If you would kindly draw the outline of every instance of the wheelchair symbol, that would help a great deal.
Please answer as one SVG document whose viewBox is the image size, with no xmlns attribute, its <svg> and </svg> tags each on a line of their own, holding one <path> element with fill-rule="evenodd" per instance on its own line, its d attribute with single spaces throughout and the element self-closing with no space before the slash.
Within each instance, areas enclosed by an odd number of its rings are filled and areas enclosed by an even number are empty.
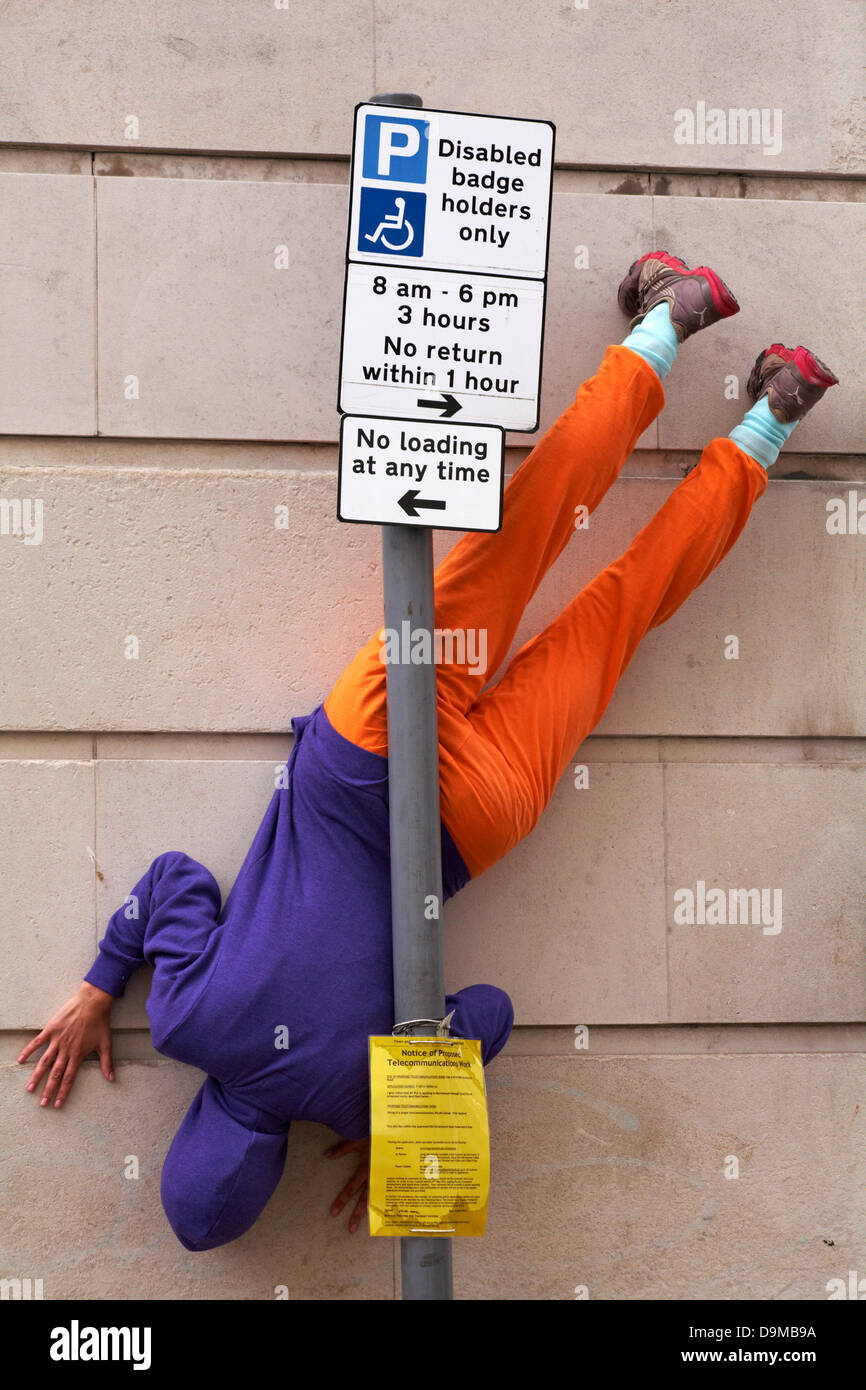
<svg viewBox="0 0 866 1390">
<path fill-rule="evenodd" d="M 405 251 L 411 246 L 414 235 L 414 230 L 411 223 L 405 217 L 405 198 L 395 197 L 396 213 L 384 217 L 374 233 L 365 234 L 364 240 L 374 243 L 381 239 L 382 245 L 389 250 L 396 251 Z M 396 244 L 388 240 L 385 233 L 390 230 L 405 233 L 404 239 Z"/>
<path fill-rule="evenodd" d="M 357 237 L 357 250 L 368 254 L 417 257 L 423 256 L 425 236 L 426 195 L 420 192 L 399 188 L 384 189 L 363 186 L 361 190 Z"/>
</svg>

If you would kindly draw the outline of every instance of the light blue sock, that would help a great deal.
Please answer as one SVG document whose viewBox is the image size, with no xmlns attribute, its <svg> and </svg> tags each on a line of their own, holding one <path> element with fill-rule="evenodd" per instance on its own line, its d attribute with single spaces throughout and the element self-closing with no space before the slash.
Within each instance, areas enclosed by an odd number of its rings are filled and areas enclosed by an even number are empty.
<svg viewBox="0 0 866 1390">
<path fill-rule="evenodd" d="M 799 422 L 798 420 L 786 424 L 780 422 L 772 413 L 764 395 L 747 413 L 742 422 L 731 431 L 729 437 L 733 439 L 741 449 L 766 469 L 776 462 L 781 448 Z"/>
<path fill-rule="evenodd" d="M 662 302 L 654 307 L 632 331 L 622 344 L 638 354 L 653 367 L 661 380 L 667 376 L 676 357 L 679 341 L 671 319 L 667 302 Z"/>
</svg>

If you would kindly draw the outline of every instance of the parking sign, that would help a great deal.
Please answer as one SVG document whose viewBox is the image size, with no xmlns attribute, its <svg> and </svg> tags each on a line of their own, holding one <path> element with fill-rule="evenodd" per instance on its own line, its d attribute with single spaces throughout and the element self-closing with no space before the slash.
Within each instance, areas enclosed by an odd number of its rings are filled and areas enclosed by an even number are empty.
<svg viewBox="0 0 866 1390">
<path fill-rule="evenodd" d="M 555 130 L 550 122 L 361 103 L 355 111 L 338 407 L 342 415 L 338 515 L 340 520 L 495 532 L 501 525 L 505 429 L 529 434 L 538 424 Z"/>
<path fill-rule="evenodd" d="M 398 260 L 431 269 L 462 270 L 543 280 L 547 266 L 555 130 L 549 121 L 471 115 L 462 113 L 379 106 L 366 103 L 356 107 L 348 259 L 383 262 Z"/>
<path fill-rule="evenodd" d="M 429 144 L 429 120 L 405 117 L 397 119 L 392 115 L 369 113 L 366 118 L 363 151 L 363 177 L 369 180 L 393 180 L 421 184 L 426 181 Z"/>
</svg>

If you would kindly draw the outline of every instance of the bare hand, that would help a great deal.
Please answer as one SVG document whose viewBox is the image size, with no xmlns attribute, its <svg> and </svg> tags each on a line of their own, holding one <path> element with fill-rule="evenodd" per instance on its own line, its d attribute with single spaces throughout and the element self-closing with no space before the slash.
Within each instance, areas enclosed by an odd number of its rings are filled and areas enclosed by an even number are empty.
<svg viewBox="0 0 866 1390">
<path fill-rule="evenodd" d="M 37 1063 L 25 1089 L 34 1092 L 47 1070 L 49 1074 L 40 1102 L 40 1106 L 47 1106 L 56 1091 L 55 1108 L 61 1107 L 70 1090 L 81 1062 L 93 1051 L 99 1054 L 100 1068 L 107 1081 L 114 1081 L 111 1046 L 110 1013 L 114 997 L 87 982 L 83 982 L 76 994 L 63 1005 L 42 1030 L 24 1049 L 17 1060 L 22 1063 L 38 1048 L 47 1044 L 45 1051 Z"/>
<path fill-rule="evenodd" d="M 349 1153 L 360 1154 L 360 1161 L 353 1175 L 344 1186 L 332 1204 L 330 1210 L 331 1214 L 336 1216 L 357 1193 L 357 1200 L 349 1220 L 348 1229 L 350 1233 L 355 1233 L 366 1210 L 370 1151 L 370 1139 L 366 1138 L 361 1140 L 343 1140 L 323 1151 L 327 1158 L 336 1158 Z"/>
</svg>

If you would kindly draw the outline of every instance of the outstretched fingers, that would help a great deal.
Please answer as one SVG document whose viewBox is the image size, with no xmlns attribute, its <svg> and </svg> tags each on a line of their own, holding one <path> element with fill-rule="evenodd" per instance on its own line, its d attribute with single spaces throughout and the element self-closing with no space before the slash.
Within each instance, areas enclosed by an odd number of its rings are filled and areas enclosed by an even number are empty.
<svg viewBox="0 0 866 1390">
<path fill-rule="evenodd" d="M 366 1176 L 349 1223 L 349 1232 L 354 1233 L 357 1229 L 366 1212 L 367 1204 L 367 1182 Z"/>
<path fill-rule="evenodd" d="M 60 1108 L 65 1100 L 71 1088 L 80 1064 L 80 1060 L 72 1057 L 69 1057 L 66 1068 L 62 1075 L 62 1079 L 60 1083 L 60 1087 L 54 1103 L 56 1108 Z"/>
<path fill-rule="evenodd" d="M 56 1057 L 49 1073 L 47 1082 L 40 1101 L 40 1106 L 47 1106 L 57 1090 L 70 1064 L 70 1059 L 68 1054 L 64 1052 L 59 1052 Z"/>
<path fill-rule="evenodd" d="M 349 1223 L 349 1230 L 354 1232 L 359 1222 L 365 1205 L 367 1180 L 367 1166 L 366 1162 L 358 1166 L 355 1173 L 344 1186 L 331 1206 L 331 1214 L 336 1217 L 358 1192 L 359 1195 Z"/>
<path fill-rule="evenodd" d="M 331 1158 L 339 1157 L 350 1152 L 357 1152 L 357 1141 L 349 1140 L 343 1140 L 326 1148 L 323 1152 L 324 1156 Z"/>
<path fill-rule="evenodd" d="M 57 1058 L 57 1044 L 50 1041 L 48 1047 L 36 1064 L 30 1079 L 26 1086 L 27 1091 L 32 1092 L 36 1090 L 44 1074 Z"/>
<path fill-rule="evenodd" d="M 46 1042 L 48 1041 L 48 1032 L 44 1029 L 36 1035 L 36 1037 L 27 1044 L 19 1055 L 17 1061 L 20 1063 L 24 1061 L 36 1050 Z"/>
<path fill-rule="evenodd" d="M 105 1079 L 111 1082 L 115 1081 L 115 1076 L 113 1068 L 112 1050 L 109 1033 L 109 1039 L 101 1045 L 99 1051 L 100 1069 Z"/>
</svg>

